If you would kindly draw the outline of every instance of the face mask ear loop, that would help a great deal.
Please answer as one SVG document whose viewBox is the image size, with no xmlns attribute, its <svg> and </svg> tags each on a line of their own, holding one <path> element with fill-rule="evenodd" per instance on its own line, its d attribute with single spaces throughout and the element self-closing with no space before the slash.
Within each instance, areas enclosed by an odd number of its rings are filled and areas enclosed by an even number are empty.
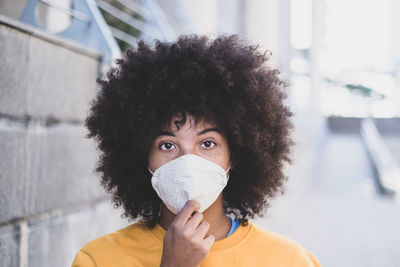
<svg viewBox="0 0 400 267">
<path fill-rule="evenodd" d="M 149 171 L 153 176 L 154 173 L 154 171 L 153 173 L 148 165 L 148 169 Z"/>
<path fill-rule="evenodd" d="M 227 178 L 229 178 L 230 177 L 229 172 L 231 165 L 232 162 L 231 161 L 227 170 L 224 172 L 227 174 Z"/>
</svg>

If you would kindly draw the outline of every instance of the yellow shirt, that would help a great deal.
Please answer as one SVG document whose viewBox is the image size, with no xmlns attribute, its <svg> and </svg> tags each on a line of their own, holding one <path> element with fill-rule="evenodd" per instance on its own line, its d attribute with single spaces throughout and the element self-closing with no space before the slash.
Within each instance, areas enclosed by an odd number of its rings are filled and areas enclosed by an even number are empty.
<svg viewBox="0 0 400 267">
<path fill-rule="evenodd" d="M 283 267 L 319 267 L 321 266 L 317 259 L 309 252 L 295 242 L 287 238 L 273 232 L 263 229 L 249 221 L 248 227 L 240 225 L 231 235 L 214 243 L 207 258 L 201 263 L 200 267 L 223 266 L 233 267 L 237 266 L 254 267 L 260 266 Z M 90 267 L 95 266 L 99 267 L 146 266 L 160 266 L 163 246 L 163 239 L 166 231 L 158 224 L 152 229 L 148 229 L 142 223 L 135 223 L 112 233 L 108 234 L 88 242 L 77 254 L 71 267 Z"/>
</svg>

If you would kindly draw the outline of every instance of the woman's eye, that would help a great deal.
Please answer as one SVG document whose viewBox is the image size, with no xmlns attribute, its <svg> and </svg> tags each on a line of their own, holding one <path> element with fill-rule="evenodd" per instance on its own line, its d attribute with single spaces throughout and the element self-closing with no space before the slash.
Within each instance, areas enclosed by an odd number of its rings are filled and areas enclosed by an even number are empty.
<svg viewBox="0 0 400 267">
<path fill-rule="evenodd" d="M 169 150 L 173 148 L 175 148 L 175 146 L 171 143 L 167 142 L 162 144 L 161 143 L 160 148 L 163 150 Z"/>
<path fill-rule="evenodd" d="M 215 142 L 207 140 L 208 141 L 204 141 L 201 146 L 205 148 L 210 148 L 214 146 L 215 146 Z"/>
</svg>

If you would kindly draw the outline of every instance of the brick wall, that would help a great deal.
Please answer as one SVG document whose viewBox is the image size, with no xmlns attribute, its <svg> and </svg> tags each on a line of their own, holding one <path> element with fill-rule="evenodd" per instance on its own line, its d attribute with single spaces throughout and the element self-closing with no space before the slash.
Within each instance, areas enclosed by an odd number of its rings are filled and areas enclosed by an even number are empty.
<svg viewBox="0 0 400 267">
<path fill-rule="evenodd" d="M 94 170 L 98 154 L 93 141 L 85 138 L 84 118 L 87 114 L 89 102 L 97 93 L 96 79 L 99 67 L 99 55 L 95 52 L 58 38 L 51 36 L 0 15 L 0 217 L 0 266 L 70 266 L 78 249 L 91 239 L 126 225 L 120 217 L 120 211 L 113 208 L 109 199 L 99 184 L 99 179 Z"/>
</svg>

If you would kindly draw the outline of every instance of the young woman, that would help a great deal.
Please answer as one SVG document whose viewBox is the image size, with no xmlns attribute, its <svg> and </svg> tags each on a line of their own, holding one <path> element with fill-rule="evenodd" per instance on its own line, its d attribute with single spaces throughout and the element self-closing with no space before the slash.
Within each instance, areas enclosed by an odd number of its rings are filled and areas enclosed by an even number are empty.
<svg viewBox="0 0 400 267">
<path fill-rule="evenodd" d="M 151 47 L 140 40 L 137 50 L 128 51 L 126 57 L 117 61 L 118 66 L 109 72 L 106 79 L 99 80 L 102 89 L 92 104 L 86 125 L 89 130 L 88 138 L 94 137 L 102 154 L 96 171 L 101 173 L 102 185 L 112 194 L 115 206 L 123 206 L 125 216 L 135 221 L 130 226 L 90 241 L 77 254 L 72 266 L 236 266 L 320 266 L 319 262 L 311 253 L 295 242 L 285 237 L 261 228 L 249 220 L 256 215 L 262 216 L 271 198 L 283 190 L 283 183 L 286 178 L 282 169 L 284 162 L 290 162 L 292 114 L 283 102 L 286 98 L 285 85 L 278 77 L 279 72 L 267 66 L 268 57 L 258 51 L 258 47 L 246 43 L 235 35 L 211 40 L 204 36 L 182 36 L 175 42 L 169 43 L 156 41 L 155 46 Z"/>
</svg>

